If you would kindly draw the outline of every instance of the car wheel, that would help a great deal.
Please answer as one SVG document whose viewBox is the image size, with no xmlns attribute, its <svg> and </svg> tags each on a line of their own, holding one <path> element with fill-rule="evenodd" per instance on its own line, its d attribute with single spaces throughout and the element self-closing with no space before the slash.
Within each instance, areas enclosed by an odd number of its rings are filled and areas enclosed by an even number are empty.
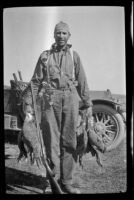
<svg viewBox="0 0 134 200">
<path fill-rule="evenodd" d="M 106 105 L 97 104 L 99 105 L 93 105 L 93 114 L 95 125 L 94 124 L 95 131 L 105 144 L 107 147 L 107 151 L 114 149 L 120 144 L 124 137 L 125 131 L 125 126 L 122 118 L 120 114 L 114 109 Z"/>
</svg>

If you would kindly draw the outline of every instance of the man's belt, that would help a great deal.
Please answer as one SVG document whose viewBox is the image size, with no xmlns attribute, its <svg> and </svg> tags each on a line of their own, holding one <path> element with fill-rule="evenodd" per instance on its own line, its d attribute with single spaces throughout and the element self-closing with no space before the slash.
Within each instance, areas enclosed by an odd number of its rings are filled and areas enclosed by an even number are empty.
<svg viewBox="0 0 134 200">
<path fill-rule="evenodd" d="M 67 86 L 61 87 L 55 87 L 50 84 L 52 83 L 43 82 L 42 85 L 43 87 L 42 88 L 44 92 L 55 91 L 55 90 L 62 91 L 71 90 L 75 89 L 77 85 L 77 81 L 73 81 L 73 83 L 69 84 L 65 85 Z"/>
<path fill-rule="evenodd" d="M 53 91 L 66 91 L 70 90 L 70 91 L 76 88 L 73 86 L 71 87 L 62 87 L 56 88 L 52 88 Z"/>
<path fill-rule="evenodd" d="M 66 91 L 66 90 L 70 90 L 72 88 L 68 87 L 62 87 L 58 88 L 55 88 L 55 90 Z"/>
</svg>

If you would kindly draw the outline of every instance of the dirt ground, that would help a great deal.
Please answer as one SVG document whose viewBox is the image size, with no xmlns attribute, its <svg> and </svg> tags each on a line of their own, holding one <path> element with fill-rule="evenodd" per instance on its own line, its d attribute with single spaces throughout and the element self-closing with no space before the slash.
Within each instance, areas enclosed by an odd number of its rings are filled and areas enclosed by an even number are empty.
<svg viewBox="0 0 134 200">
<path fill-rule="evenodd" d="M 103 168 L 101 169 L 96 162 L 95 157 L 92 157 L 91 154 L 86 154 L 83 159 L 83 163 L 84 167 L 83 169 L 77 164 L 74 177 L 75 177 L 73 186 L 80 189 L 81 193 L 88 194 L 111 193 L 119 193 L 126 192 L 127 188 L 127 181 L 126 158 L 126 140 L 124 139 L 120 145 L 116 149 L 106 153 L 102 155 Z M 44 189 L 46 188 L 47 183 L 45 178 L 41 175 L 41 171 L 35 166 L 31 166 L 29 163 L 23 162 L 20 164 L 18 164 L 16 159 L 19 153 L 18 146 L 10 141 L 5 141 L 5 174 L 6 194 L 43 194 Z M 46 193 L 52 193 L 50 188 L 48 186 Z"/>
</svg>

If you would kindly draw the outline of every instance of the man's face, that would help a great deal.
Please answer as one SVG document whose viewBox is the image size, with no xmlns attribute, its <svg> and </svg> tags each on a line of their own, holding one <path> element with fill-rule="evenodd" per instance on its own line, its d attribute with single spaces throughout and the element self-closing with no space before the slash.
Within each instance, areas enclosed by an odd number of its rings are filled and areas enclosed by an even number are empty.
<svg viewBox="0 0 134 200">
<path fill-rule="evenodd" d="M 56 31 L 54 37 L 57 44 L 57 45 L 61 47 L 66 45 L 68 40 L 70 36 L 69 32 L 63 29 L 60 29 Z"/>
</svg>

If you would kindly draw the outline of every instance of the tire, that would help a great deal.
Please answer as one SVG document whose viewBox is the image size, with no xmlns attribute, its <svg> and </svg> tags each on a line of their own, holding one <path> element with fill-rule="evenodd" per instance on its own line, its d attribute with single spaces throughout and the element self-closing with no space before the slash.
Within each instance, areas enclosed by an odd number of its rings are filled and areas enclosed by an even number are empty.
<svg viewBox="0 0 134 200">
<path fill-rule="evenodd" d="M 114 109 L 106 105 L 99 104 L 93 106 L 93 114 L 95 125 L 95 130 L 96 132 L 105 144 L 107 147 L 107 151 L 113 150 L 114 149 L 121 143 L 124 138 L 125 130 L 125 126 L 122 118 L 120 114 Z"/>
</svg>

